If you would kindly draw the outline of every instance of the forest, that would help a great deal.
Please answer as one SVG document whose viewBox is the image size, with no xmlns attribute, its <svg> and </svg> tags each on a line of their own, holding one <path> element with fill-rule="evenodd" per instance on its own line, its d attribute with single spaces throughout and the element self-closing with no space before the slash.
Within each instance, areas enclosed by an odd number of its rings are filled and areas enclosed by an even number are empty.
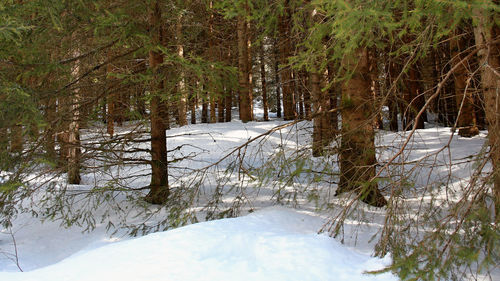
<svg viewBox="0 0 500 281">
<path fill-rule="evenodd" d="M 391 264 L 370 274 L 392 273 L 402 280 L 493 280 L 500 275 L 500 4 L 499 0 L 140 0 L 0 0 L 0 223 L 0 251 L 22 271 L 16 246 L 16 228 L 21 217 L 55 224 L 59 228 L 77 227 L 86 234 L 102 228 L 109 235 L 143 236 L 201 222 L 242 216 L 272 205 L 309 211 L 325 220 L 316 230 L 349 245 L 358 235 L 377 257 L 391 256 Z"/>
</svg>

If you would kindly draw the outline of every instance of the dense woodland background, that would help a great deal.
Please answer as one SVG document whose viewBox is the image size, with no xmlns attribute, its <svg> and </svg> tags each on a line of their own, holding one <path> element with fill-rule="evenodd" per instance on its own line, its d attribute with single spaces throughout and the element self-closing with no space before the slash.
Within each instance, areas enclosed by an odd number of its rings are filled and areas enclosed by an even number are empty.
<svg viewBox="0 0 500 281">
<path fill-rule="evenodd" d="M 386 218 L 376 254 L 392 253 L 393 265 L 389 268 L 403 278 L 429 279 L 452 276 L 465 267 L 481 271 L 498 265 L 500 202 L 500 5 L 496 0 L 441 1 L 431 0 L 366 1 L 356 0 L 189 0 L 185 1 L 57 0 L 3 0 L 0 4 L 0 217 L 6 229 L 18 212 L 29 212 L 44 219 L 62 220 L 67 224 L 95 224 L 93 209 L 105 202 L 120 209 L 116 194 L 124 194 L 149 216 L 153 205 L 161 205 L 168 214 L 159 226 L 123 225 L 114 221 L 110 227 L 129 227 L 132 234 L 161 230 L 196 221 L 196 216 L 186 211 L 195 205 L 198 188 L 223 160 L 231 162 L 215 180 L 213 198 L 204 206 L 208 219 L 238 215 L 243 200 L 239 196 L 226 208 L 221 208 L 223 192 L 218 190 L 236 176 L 240 191 L 250 180 L 266 184 L 277 177 L 287 184 L 305 174 L 314 174 L 314 182 L 333 180 L 336 195 L 353 194 L 341 213 L 332 220 L 331 233 L 338 236 L 343 221 L 353 209 L 366 207 L 363 203 L 386 210 Z M 414 134 L 428 124 L 447 127 L 461 137 L 470 138 L 487 129 L 488 145 L 472 159 L 463 159 L 474 163 L 474 174 L 461 180 L 466 188 L 455 195 L 459 198 L 442 213 L 435 204 L 416 210 L 418 218 L 407 222 L 399 216 L 409 193 L 419 193 L 423 198 L 446 186 L 446 179 L 415 187 L 412 176 L 423 176 L 417 168 L 401 172 L 399 168 Z M 291 121 L 241 145 L 204 168 L 182 171 L 196 176 L 186 183 L 175 169 L 191 154 L 172 154 L 190 143 L 175 147 L 167 146 L 166 129 L 200 123 L 268 121 L 272 117 Z M 312 138 L 306 149 L 287 156 L 282 165 L 295 165 L 294 170 L 245 166 L 246 147 L 249 143 L 263 140 L 267 134 L 310 120 Z M 150 177 L 150 185 L 137 188 L 123 184 L 127 174 L 111 175 L 106 184 L 98 183 L 83 191 L 69 192 L 82 181 L 82 174 L 106 173 L 112 166 L 148 165 L 143 174 Z M 406 131 L 405 140 L 386 162 L 377 162 L 375 142 L 378 131 Z M 336 166 L 331 169 L 305 169 L 304 161 L 315 158 Z M 26 204 L 42 189 L 42 213 Z M 83 194 L 89 208 L 69 210 L 76 197 Z M 421 160 L 412 163 L 416 167 L 427 165 Z M 255 117 L 256 108 L 263 111 L 262 117 Z M 64 175 L 68 184 L 55 181 Z"/>
</svg>

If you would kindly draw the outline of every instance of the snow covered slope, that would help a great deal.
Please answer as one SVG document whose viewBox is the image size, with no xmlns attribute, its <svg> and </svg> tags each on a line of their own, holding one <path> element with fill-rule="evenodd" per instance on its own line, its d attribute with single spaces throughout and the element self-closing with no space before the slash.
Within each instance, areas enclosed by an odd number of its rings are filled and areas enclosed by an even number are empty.
<svg viewBox="0 0 500 281">
<path fill-rule="evenodd" d="M 95 249 L 78 253 L 56 264 L 28 272 L 20 273 L 4 272 L 0 273 L 0 281 L 82 281 L 117 280 L 121 281 L 160 280 L 287 280 L 397 280 L 393 275 L 387 274 L 374 276 L 363 274 L 364 271 L 381 268 L 390 261 L 370 257 L 355 251 L 324 235 L 319 235 L 314 232 L 322 225 L 322 219 L 279 207 L 271 207 L 243 217 L 198 223 L 169 231 L 151 234 L 140 238 L 114 243 Z"/>
</svg>

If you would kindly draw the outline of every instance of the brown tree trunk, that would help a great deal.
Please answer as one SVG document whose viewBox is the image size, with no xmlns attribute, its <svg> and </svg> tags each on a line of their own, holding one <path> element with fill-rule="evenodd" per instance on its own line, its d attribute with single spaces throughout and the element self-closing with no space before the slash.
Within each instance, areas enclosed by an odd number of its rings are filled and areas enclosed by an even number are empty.
<svg viewBox="0 0 500 281">
<path fill-rule="evenodd" d="M 79 89 L 76 89 L 73 93 L 71 105 L 71 120 L 69 124 L 68 135 L 68 171 L 67 169 L 68 183 L 71 184 L 80 184 L 81 179 L 80 172 L 80 157 L 81 153 L 80 144 L 80 136 L 79 132 L 80 124 L 80 103 L 81 101 L 80 96 Z M 78 77 L 80 69 L 79 62 L 77 60 L 73 68 L 72 73 L 73 77 Z M 74 55 L 76 57 L 80 54 L 77 50 Z"/>
<path fill-rule="evenodd" d="M 210 95 L 210 123 L 215 123 L 217 122 L 216 109 L 216 99 L 214 95 L 216 94 L 212 93 Z"/>
<path fill-rule="evenodd" d="M 225 121 L 227 122 L 231 122 L 232 118 L 232 110 L 233 98 L 234 92 L 228 88 L 226 88 L 225 91 Z M 228 50 L 226 57 L 225 55 L 226 61 L 227 65 L 233 65 L 236 63 L 232 61 L 234 56 L 231 54 L 233 54 L 232 49 L 233 44 L 232 43 L 229 47 L 228 45 L 229 52 Z"/>
<path fill-rule="evenodd" d="M 416 64 L 410 67 L 408 74 L 408 79 L 406 79 L 406 90 L 404 95 L 404 99 L 406 107 L 404 117 L 404 124 L 403 128 L 406 130 L 410 130 L 416 121 L 416 129 L 424 129 L 424 120 L 423 115 L 417 118 L 417 114 L 425 102 L 422 103 L 423 94 L 422 89 L 420 82 L 419 74 L 416 69 Z"/>
<path fill-rule="evenodd" d="M 249 91 L 248 97 L 250 112 L 250 120 L 254 120 L 254 116 L 253 93 L 253 66 L 252 43 L 252 39 L 253 33 L 252 26 L 250 22 L 251 21 L 247 21 L 246 38 L 247 36 L 247 56 L 248 62 L 247 60 L 248 90 L 249 88 L 248 93 Z M 247 1 L 246 8 L 246 14 L 249 15 L 249 8 L 248 3 Z"/>
<path fill-rule="evenodd" d="M 305 86 L 306 77 L 303 74 L 304 71 L 294 71 L 294 75 L 296 83 L 295 84 L 295 88 L 296 98 L 298 110 L 298 118 L 302 120 L 305 116 L 305 93 L 309 91 L 307 89 Z"/>
<path fill-rule="evenodd" d="M 371 90 L 370 67 L 368 52 L 367 48 L 359 48 L 353 56 L 349 57 L 345 57 L 342 63 L 345 69 L 352 74 L 351 78 L 347 81 L 343 82 L 342 89 L 342 135 L 340 157 L 340 182 L 336 194 L 344 192 L 353 191 L 358 194 L 360 200 L 368 204 L 378 207 L 386 206 L 387 202 L 377 187 L 377 182 L 372 180 L 375 175 L 375 170 L 376 160 L 374 138 L 375 140 L 375 132 L 373 126 L 374 107 L 373 109 Z"/>
<path fill-rule="evenodd" d="M 68 116 L 70 111 L 70 105 L 69 107 L 68 97 L 59 97 L 57 104 L 58 104 L 57 109 L 57 113 L 61 121 L 58 125 L 58 131 L 56 135 L 56 139 L 59 145 L 59 159 L 58 166 L 67 169 L 68 153 L 70 152 L 68 151 L 69 135 L 68 131 L 69 125 L 69 120 L 70 116 Z"/>
<path fill-rule="evenodd" d="M 500 222 L 500 109 L 500 97 L 499 93 L 500 89 L 500 44 L 492 44 L 491 42 L 500 35 L 495 32 L 499 29 L 495 26 L 491 27 L 490 23 L 494 22 L 493 17 L 498 18 L 498 13 L 487 10 L 486 7 L 474 11 L 479 23 L 474 28 L 474 32 L 476 44 L 480 49 L 478 54 L 481 74 L 481 85 L 485 106 L 485 110 L 488 127 L 488 138 L 490 149 L 490 157 L 492 165 L 492 173 L 494 190 L 496 222 Z"/>
<path fill-rule="evenodd" d="M 279 72 L 279 61 L 280 61 L 278 49 L 276 42 L 273 46 L 274 51 L 275 49 L 274 60 L 275 85 L 276 97 L 275 95 L 276 105 L 277 117 L 280 118 L 282 117 L 281 100 L 281 92 L 280 90 L 282 86 L 281 83 Z"/>
<path fill-rule="evenodd" d="M 178 91 L 179 95 L 177 104 L 178 118 L 178 125 L 183 126 L 187 125 L 187 92 L 185 82 L 185 76 L 183 71 L 181 69 L 179 80 L 177 86 Z M 184 58 L 184 48 L 182 42 L 182 15 L 178 15 L 176 26 L 176 30 L 177 52 L 180 59 Z"/>
<path fill-rule="evenodd" d="M 9 150 L 9 139 L 8 132 L 7 128 L 3 127 L 0 127 L 0 157 L 5 157 L 1 154 L 7 153 Z"/>
<path fill-rule="evenodd" d="M 208 99 L 208 94 L 204 88 L 203 92 L 204 98 L 203 96 L 202 103 L 202 108 L 201 123 L 209 123 L 208 114 L 208 106 L 209 108 Z"/>
<path fill-rule="evenodd" d="M 228 91 L 225 98 L 225 122 L 231 122 L 232 118 L 232 107 L 233 93 Z"/>
<path fill-rule="evenodd" d="M 329 103 L 330 99 L 326 93 L 322 91 L 322 75 L 316 72 L 311 72 L 310 74 L 311 94 L 313 98 L 313 107 L 314 111 L 313 126 L 313 133 L 312 152 L 315 157 L 321 156 L 324 154 L 324 150 L 331 140 L 331 126 L 328 113 L 327 112 L 330 106 Z"/>
<path fill-rule="evenodd" d="M 107 132 L 112 139 L 114 135 L 114 124 L 116 113 L 115 107 L 116 103 L 116 93 L 114 93 L 115 89 L 114 91 L 115 78 L 109 76 L 113 71 L 112 66 L 112 64 L 108 64 L 107 67 L 107 74 L 108 72 L 109 82 L 109 92 L 106 99 L 107 105 L 107 113 L 106 115 L 107 119 L 106 124 L 107 122 Z M 112 55 L 111 52 L 108 52 L 108 59 L 111 59 Z"/>
<path fill-rule="evenodd" d="M 338 106 L 337 107 L 337 102 L 340 91 L 340 83 L 334 83 L 335 75 L 334 67 L 332 63 L 327 64 L 328 78 L 330 84 L 330 88 L 328 90 L 329 101 L 330 103 L 329 110 L 336 110 Z M 332 130 L 331 135 L 332 139 L 335 137 L 339 130 L 338 123 L 338 111 L 334 111 L 329 113 L 328 112 L 329 117 L 331 130 Z"/>
<path fill-rule="evenodd" d="M 458 135 L 465 137 L 471 137 L 479 134 L 479 130 L 476 125 L 476 119 L 474 109 L 473 88 L 468 81 L 468 77 L 470 73 L 465 63 L 459 63 L 462 59 L 461 51 L 463 50 L 463 40 L 460 36 L 459 32 L 455 32 L 450 39 L 450 47 L 452 59 L 452 66 L 458 65 L 454 73 L 454 81 L 455 97 L 458 110 L 457 124 L 459 128 Z"/>
<path fill-rule="evenodd" d="M 158 67 L 163 63 L 163 55 L 155 51 L 149 51 L 149 62 L 155 76 L 152 83 L 152 90 L 153 96 L 150 103 L 151 137 L 151 159 L 152 173 L 150 187 L 150 191 L 146 197 L 146 201 L 153 204 L 164 204 L 168 199 L 169 194 L 168 179 L 168 169 L 167 154 L 165 125 L 162 116 L 162 103 L 159 94 L 163 87 L 161 80 L 161 72 Z M 151 38 L 154 45 L 162 43 L 162 24 L 160 7 L 158 1 L 155 1 L 150 12 Z"/>
<path fill-rule="evenodd" d="M 10 148 L 12 152 L 17 153 L 21 153 L 23 150 L 24 139 L 23 136 L 23 129 L 22 125 L 15 125 L 10 128 Z"/>
<path fill-rule="evenodd" d="M 239 96 L 240 114 L 240 118 L 243 122 L 247 122 L 252 120 L 251 111 L 251 88 L 249 78 L 249 53 L 248 44 L 247 23 L 245 15 L 239 15 L 237 24 L 238 46 L 238 57 L 239 79 Z M 247 4 L 245 2 L 245 7 Z"/>
<path fill-rule="evenodd" d="M 291 22 L 290 5 L 289 0 L 285 0 L 285 8 L 284 15 L 280 16 L 278 25 L 279 29 L 280 37 L 280 62 L 284 67 L 281 71 L 281 75 L 280 79 L 282 87 L 283 93 L 283 98 L 284 120 L 291 120 L 295 119 L 297 114 L 296 110 L 296 106 L 294 96 L 294 91 L 292 71 L 290 67 L 285 65 L 289 64 L 288 63 L 288 59 L 291 55 L 291 44 L 290 40 L 291 30 Z"/>
<path fill-rule="evenodd" d="M 55 132 L 54 128 L 56 120 L 56 103 L 54 97 L 48 97 L 45 102 L 45 118 L 48 125 L 45 129 L 44 136 L 45 134 L 44 141 L 44 145 L 47 155 L 49 159 L 54 160 L 56 156 L 55 143 Z"/>
<path fill-rule="evenodd" d="M 261 45 L 260 54 L 260 65 L 261 83 L 262 91 L 263 111 L 264 111 L 263 116 L 264 121 L 269 121 L 268 108 L 267 86 L 266 80 L 265 61 L 265 52 L 263 44 Z"/>
<path fill-rule="evenodd" d="M 308 120 L 311 120 L 311 109 L 312 105 L 311 98 L 311 92 L 308 85 L 310 81 L 309 77 L 307 77 L 311 75 L 305 70 L 303 70 L 299 72 L 299 83 L 301 83 L 302 92 L 303 98 L 303 104 L 304 110 L 303 114 L 305 115 L 302 117 Z"/>
<path fill-rule="evenodd" d="M 391 131 L 396 132 L 398 131 L 398 112 L 401 108 L 400 107 L 398 111 L 399 100 L 397 80 L 398 75 L 401 71 L 399 65 L 395 61 L 391 61 L 387 63 L 386 67 L 388 74 L 386 78 L 387 83 L 386 83 L 389 91 L 387 94 L 387 102 L 389 110 L 390 128 Z"/>
<path fill-rule="evenodd" d="M 190 112 L 191 124 L 196 124 L 196 113 L 197 101 L 197 97 L 196 93 L 192 92 L 190 96 Z"/>
</svg>

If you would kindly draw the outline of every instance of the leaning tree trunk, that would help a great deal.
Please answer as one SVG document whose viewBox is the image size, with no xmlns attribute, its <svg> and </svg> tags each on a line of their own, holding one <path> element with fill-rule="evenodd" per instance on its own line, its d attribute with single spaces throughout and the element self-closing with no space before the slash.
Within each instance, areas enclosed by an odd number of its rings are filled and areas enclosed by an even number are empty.
<svg viewBox="0 0 500 281">
<path fill-rule="evenodd" d="M 151 159 L 152 173 L 150 187 L 150 191 L 146 197 L 146 201 L 153 204 L 164 204 L 168 199 L 169 194 L 168 179 L 168 169 L 166 139 L 166 128 L 162 116 L 162 112 L 165 105 L 162 102 L 159 93 L 163 87 L 161 75 L 160 66 L 163 62 L 163 55 L 155 51 L 149 51 L 149 62 L 154 74 L 154 78 L 151 85 L 153 96 L 150 103 L 151 139 Z M 153 44 L 160 44 L 162 41 L 162 31 L 161 12 L 158 1 L 156 1 L 150 13 L 151 35 Z"/>
<path fill-rule="evenodd" d="M 500 94 L 500 49 L 499 51 L 500 43 L 492 44 L 493 40 L 498 38 L 499 34 L 495 34 L 495 28 L 490 25 L 494 23 L 493 14 L 498 17 L 498 13 L 493 13 L 485 8 L 476 9 L 475 13 L 477 17 L 477 24 L 474 28 L 474 32 L 476 44 L 480 49 L 478 53 L 481 76 L 481 83 L 488 127 L 488 138 L 490 149 L 490 157 L 493 168 L 493 173 L 492 173 L 494 189 L 496 222 L 500 221 Z"/>
<path fill-rule="evenodd" d="M 362 202 L 378 207 L 386 206 L 387 202 L 379 190 L 376 181 L 374 181 L 376 160 L 374 138 L 375 140 L 375 132 L 373 127 L 374 107 L 372 102 L 370 74 L 370 64 L 367 48 L 359 48 L 353 56 L 344 58 L 342 63 L 347 72 L 352 74 L 351 78 L 343 83 L 342 88 L 342 135 L 340 157 L 340 182 L 336 194 L 351 191 L 356 192 Z"/>
</svg>

